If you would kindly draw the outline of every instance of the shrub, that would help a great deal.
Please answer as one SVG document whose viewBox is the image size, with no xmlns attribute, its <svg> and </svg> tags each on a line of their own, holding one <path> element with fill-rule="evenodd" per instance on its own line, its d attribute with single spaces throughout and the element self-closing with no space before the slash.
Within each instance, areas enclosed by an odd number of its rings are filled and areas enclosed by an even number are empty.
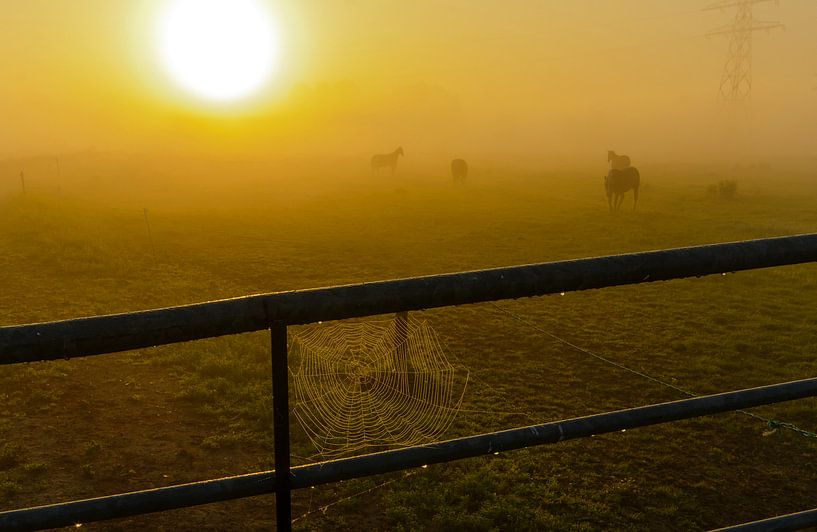
<svg viewBox="0 0 817 532">
<path fill-rule="evenodd" d="M 737 182 L 733 180 L 721 180 L 718 185 L 719 196 L 724 199 L 731 199 L 736 195 L 737 191 Z"/>
<path fill-rule="evenodd" d="M 716 185 L 714 184 L 707 187 L 707 191 L 708 195 L 717 197 L 721 199 L 731 199 L 735 197 L 737 193 L 738 186 L 736 180 L 721 180 Z"/>
</svg>

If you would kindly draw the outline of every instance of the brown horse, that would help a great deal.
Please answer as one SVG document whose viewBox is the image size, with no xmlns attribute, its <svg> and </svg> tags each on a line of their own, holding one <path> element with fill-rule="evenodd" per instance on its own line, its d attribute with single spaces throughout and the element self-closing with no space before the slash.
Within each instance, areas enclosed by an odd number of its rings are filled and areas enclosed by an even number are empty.
<svg viewBox="0 0 817 532">
<path fill-rule="evenodd" d="M 395 170 L 399 156 L 404 155 L 403 148 L 399 147 L 391 153 L 385 154 L 380 154 L 374 155 L 371 159 L 371 168 L 376 171 L 380 168 L 386 167 L 390 167 L 393 175 Z"/>
<path fill-rule="evenodd" d="M 633 190 L 634 198 L 633 210 L 635 210 L 637 205 L 640 183 L 640 175 L 638 170 L 633 167 L 629 167 L 622 170 L 615 169 L 611 169 L 604 179 L 604 183 L 609 207 L 611 212 L 619 209 L 623 201 L 624 194 L 630 190 Z"/>
<path fill-rule="evenodd" d="M 453 159 L 450 166 L 453 180 L 456 184 L 458 182 L 462 182 L 466 179 L 468 172 L 468 165 L 465 160 L 461 159 Z"/>
<path fill-rule="evenodd" d="M 610 150 L 608 152 L 608 160 L 611 164 L 611 169 L 622 170 L 631 166 L 631 162 L 629 156 L 625 155 L 617 155 L 614 151 Z"/>
</svg>

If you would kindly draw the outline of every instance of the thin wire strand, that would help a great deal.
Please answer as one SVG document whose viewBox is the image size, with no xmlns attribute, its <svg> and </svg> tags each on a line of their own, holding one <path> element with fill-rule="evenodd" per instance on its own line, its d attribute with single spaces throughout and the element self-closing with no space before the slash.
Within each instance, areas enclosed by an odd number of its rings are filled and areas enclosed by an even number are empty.
<svg viewBox="0 0 817 532">
<path fill-rule="evenodd" d="M 580 352 L 588 355 L 615 367 L 674 390 L 691 397 L 698 396 L 690 391 L 626 366 L 607 358 L 592 352 L 567 340 L 563 339 L 520 316 L 492 302 L 488 302 L 491 306 L 516 320 L 537 331 L 551 338 Z"/>
<path fill-rule="evenodd" d="M 521 323 L 551 338 L 580 352 L 595 358 L 605 363 L 686 395 L 690 397 L 698 397 L 700 395 L 619 363 L 597 354 L 560 337 L 548 331 L 511 311 L 492 302 L 488 302 L 490 306 Z M 762 421 L 772 430 L 764 435 L 770 434 L 778 428 L 788 429 L 804 437 L 817 439 L 817 433 L 803 429 L 791 423 L 780 421 L 741 409 L 734 411 Z"/>
<path fill-rule="evenodd" d="M 347 501 L 375 491 L 394 483 L 405 479 L 418 473 L 419 469 L 414 471 L 405 472 L 402 477 L 391 479 L 361 491 L 340 498 L 328 504 L 322 505 L 315 509 L 311 509 L 312 503 L 312 495 L 310 492 L 309 510 L 297 517 L 292 519 L 292 523 L 302 520 L 307 519 L 309 516 L 318 512 L 325 513 L 330 508 Z"/>
</svg>

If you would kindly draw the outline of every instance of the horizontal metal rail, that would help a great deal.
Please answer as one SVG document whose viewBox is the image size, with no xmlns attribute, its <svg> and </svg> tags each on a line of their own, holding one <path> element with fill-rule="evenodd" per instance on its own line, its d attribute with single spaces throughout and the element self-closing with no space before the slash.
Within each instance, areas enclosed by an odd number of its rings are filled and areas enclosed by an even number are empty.
<svg viewBox="0 0 817 532">
<path fill-rule="evenodd" d="M 271 492 L 274 488 L 275 480 L 275 471 L 268 471 L 223 478 L 82 500 L 10 511 L 0 512 L 0 531 L 23 530 L 35 530 L 71 526 L 78 524 L 132 516 L 248 497 Z"/>
<path fill-rule="evenodd" d="M 290 325 L 507 299 L 699 276 L 817 261 L 817 234 L 802 235 L 599 257 L 341 286 L 249 296 L 169 308 L 27 325 L 0 327 L 0 364 L 7 364 L 93 355 L 266 329 L 274 320 Z"/>
<path fill-rule="evenodd" d="M 290 474 L 291 488 L 296 489 L 449 461 L 614 432 L 808 397 L 817 396 L 817 378 L 802 380 L 628 409 L 450 440 L 431 444 L 353 457 L 292 468 Z M 268 471 L 228 478 L 12 511 L 0 512 L 0 530 L 23 530 L 69 526 L 74 524 L 135 515 L 274 492 L 275 486 L 275 472 Z"/>
<path fill-rule="evenodd" d="M 797 530 L 801 530 L 810 527 L 817 527 L 817 509 L 813 509 L 805 511 L 789 514 L 766 519 L 718 529 L 712 532 L 776 532 Z"/>
</svg>

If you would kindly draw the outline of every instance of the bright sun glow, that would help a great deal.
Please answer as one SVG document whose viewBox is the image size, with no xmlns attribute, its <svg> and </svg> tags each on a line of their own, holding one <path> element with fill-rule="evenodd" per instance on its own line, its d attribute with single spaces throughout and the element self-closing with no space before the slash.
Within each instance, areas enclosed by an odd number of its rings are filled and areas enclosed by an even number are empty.
<svg viewBox="0 0 817 532">
<path fill-rule="evenodd" d="M 269 12 L 256 0 L 171 0 L 159 17 L 157 31 L 158 51 L 164 67 L 175 81 L 184 89 L 209 100 L 225 102 L 243 98 L 260 89 L 271 76 L 277 59 L 277 37 Z"/>
</svg>

